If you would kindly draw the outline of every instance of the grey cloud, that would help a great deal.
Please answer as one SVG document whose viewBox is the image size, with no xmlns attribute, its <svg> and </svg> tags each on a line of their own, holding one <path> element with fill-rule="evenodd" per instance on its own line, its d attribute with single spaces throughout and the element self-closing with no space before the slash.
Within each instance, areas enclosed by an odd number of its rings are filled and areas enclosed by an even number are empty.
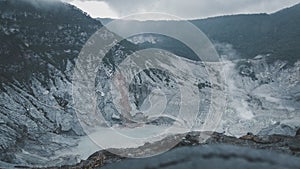
<svg viewBox="0 0 300 169">
<path fill-rule="evenodd" d="M 226 14 L 247 13 L 269 13 L 295 4 L 300 2 L 299 0 L 236 0 L 100 0 L 105 2 L 115 11 L 121 16 L 129 15 L 134 13 L 147 12 L 159 12 L 168 13 L 177 16 L 181 18 L 201 18 L 211 16 L 222 15 Z M 86 1 L 82 0 L 80 1 Z"/>
<path fill-rule="evenodd" d="M 11 0 L 10 4 L 11 3 L 15 3 L 17 4 L 23 2 L 23 3 L 27 3 L 35 7 L 36 8 L 40 8 L 48 10 L 49 9 L 53 6 L 57 4 L 59 4 L 60 0 Z"/>
</svg>

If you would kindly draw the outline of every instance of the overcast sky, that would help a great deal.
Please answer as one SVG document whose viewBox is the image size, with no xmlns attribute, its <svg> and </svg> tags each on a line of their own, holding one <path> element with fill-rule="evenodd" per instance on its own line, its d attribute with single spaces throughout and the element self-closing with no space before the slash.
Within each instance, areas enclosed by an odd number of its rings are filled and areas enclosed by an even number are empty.
<svg viewBox="0 0 300 169">
<path fill-rule="evenodd" d="M 136 13 L 151 12 L 159 12 L 174 15 L 180 18 L 187 19 L 203 18 L 215 16 L 232 14 L 249 13 L 271 13 L 279 10 L 284 8 L 292 6 L 300 2 L 300 0 L 65 0 L 75 5 L 84 11 L 88 13 L 93 17 L 102 17 L 119 18 Z M 154 19 L 164 19 L 162 18 L 151 18 Z"/>
</svg>

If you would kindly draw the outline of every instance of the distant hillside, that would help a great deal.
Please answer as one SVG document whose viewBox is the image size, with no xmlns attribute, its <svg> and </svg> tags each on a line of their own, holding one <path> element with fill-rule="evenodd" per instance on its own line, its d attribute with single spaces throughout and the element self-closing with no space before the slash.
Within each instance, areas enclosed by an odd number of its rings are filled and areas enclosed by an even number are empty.
<svg viewBox="0 0 300 169">
<path fill-rule="evenodd" d="M 284 9 L 273 14 L 255 14 L 241 15 L 223 16 L 205 19 L 195 20 L 191 20 L 192 23 L 198 27 L 214 42 L 227 43 L 232 44 L 242 58 L 253 58 L 260 54 L 270 54 L 269 61 L 273 61 L 279 59 L 289 61 L 289 63 L 293 63 L 300 58 L 300 5 L 300 3 L 290 8 Z M 168 44 L 159 43 L 154 45 L 169 49 L 170 47 L 170 43 L 167 39 Z M 143 22 L 137 21 L 123 21 L 126 22 L 138 23 L 141 25 L 146 22 L 165 22 L 163 21 L 147 21 Z M 97 18 L 102 22 L 108 23 L 114 19 L 104 18 L 106 19 Z M 191 51 L 184 52 L 182 51 L 176 54 L 187 53 L 184 55 L 189 55 Z M 174 45 L 178 45 L 177 41 Z M 177 20 L 172 22 L 178 22 Z"/>
<path fill-rule="evenodd" d="M 115 20 L 111 18 L 97 18 L 97 20 L 98 20 L 104 25 L 105 25 Z"/>
<path fill-rule="evenodd" d="M 260 54 L 271 54 L 271 58 L 285 60 L 292 62 L 300 58 L 300 8 L 300 4 L 280 11 L 270 15 L 265 14 L 249 15 L 226 16 L 201 20 L 193 20 L 192 23 L 199 27 L 204 32 L 213 40 L 232 44 L 237 51 L 245 58 L 252 58 Z"/>
</svg>

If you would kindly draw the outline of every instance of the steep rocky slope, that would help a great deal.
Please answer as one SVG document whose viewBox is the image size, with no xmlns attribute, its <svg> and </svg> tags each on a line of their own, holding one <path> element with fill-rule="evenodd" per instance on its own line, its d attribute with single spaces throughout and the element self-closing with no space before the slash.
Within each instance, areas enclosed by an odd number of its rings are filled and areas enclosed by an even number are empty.
<svg viewBox="0 0 300 169">
<path fill-rule="evenodd" d="M 80 155 L 78 153 L 67 152 L 73 147 L 78 147 L 77 139 L 85 134 L 77 120 L 75 112 L 72 105 L 72 70 L 75 63 L 75 59 L 88 38 L 102 26 L 100 22 L 94 20 L 75 7 L 58 1 L 14 0 L 2 0 L 0 3 L 0 20 L 1 24 L 0 29 L 1 44 L 0 53 L 0 77 L 1 81 L 0 88 L 0 120 L 0 155 L 0 160 L 6 163 L 29 165 L 51 165 L 68 164 L 76 163 Z"/>
</svg>

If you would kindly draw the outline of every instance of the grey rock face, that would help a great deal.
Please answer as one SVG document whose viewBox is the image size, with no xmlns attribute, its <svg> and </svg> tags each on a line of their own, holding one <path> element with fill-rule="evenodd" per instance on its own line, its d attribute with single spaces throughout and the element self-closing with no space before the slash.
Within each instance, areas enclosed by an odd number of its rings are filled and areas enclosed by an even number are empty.
<svg viewBox="0 0 300 169">
<path fill-rule="evenodd" d="M 228 134 L 238 136 L 244 135 L 248 132 L 264 134 L 278 134 L 295 135 L 296 131 L 299 126 L 298 122 L 300 109 L 297 97 L 300 88 L 299 77 L 299 62 L 297 62 L 292 66 L 288 66 L 286 62 L 278 61 L 272 64 L 267 63 L 265 59 L 269 56 L 262 56 L 254 59 L 242 60 L 237 59 L 231 63 L 229 62 L 225 65 L 227 77 L 228 91 L 228 106 L 223 116 L 222 129 L 220 128 L 219 132 L 225 131 Z"/>
</svg>

